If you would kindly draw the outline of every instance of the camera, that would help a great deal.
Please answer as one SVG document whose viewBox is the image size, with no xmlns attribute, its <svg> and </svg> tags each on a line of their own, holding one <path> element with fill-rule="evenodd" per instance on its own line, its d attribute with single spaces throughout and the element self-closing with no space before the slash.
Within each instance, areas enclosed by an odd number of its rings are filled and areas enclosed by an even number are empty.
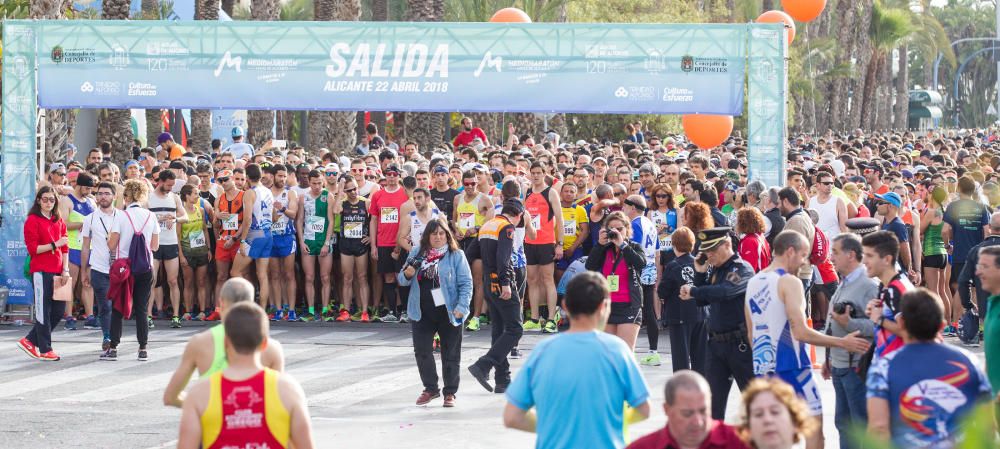
<svg viewBox="0 0 1000 449">
<path fill-rule="evenodd" d="M 609 241 L 614 240 L 616 240 L 620 238 L 620 233 L 616 230 L 608 230 L 607 233 L 607 237 Z"/>
<path fill-rule="evenodd" d="M 838 314 L 842 314 L 846 313 L 849 306 L 851 307 L 851 314 L 853 318 L 854 307 L 850 304 L 846 302 L 838 302 L 833 305 L 834 312 Z"/>
</svg>

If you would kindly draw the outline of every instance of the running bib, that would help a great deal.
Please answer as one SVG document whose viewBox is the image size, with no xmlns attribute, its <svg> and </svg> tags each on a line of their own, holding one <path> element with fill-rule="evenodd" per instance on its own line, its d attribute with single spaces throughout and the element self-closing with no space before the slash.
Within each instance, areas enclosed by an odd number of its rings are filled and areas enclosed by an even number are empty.
<svg viewBox="0 0 1000 449">
<path fill-rule="evenodd" d="M 206 240 L 204 232 L 200 230 L 190 232 L 189 236 L 189 240 L 190 248 L 193 249 L 204 247 L 206 244 Z"/>
<path fill-rule="evenodd" d="M 563 236 L 574 236 L 577 230 L 576 221 L 574 220 L 564 220 L 563 225 Z"/>
<path fill-rule="evenodd" d="M 399 222 L 399 216 L 398 209 L 394 207 L 382 207 L 380 211 L 380 223 L 385 224 L 394 224 Z"/>
<path fill-rule="evenodd" d="M 167 231 L 168 229 L 168 222 L 166 221 L 161 221 L 159 222 L 160 230 L 163 231 Z"/>
<path fill-rule="evenodd" d="M 272 234 L 284 234 L 287 228 L 287 221 L 283 220 L 278 220 L 280 221 L 272 222 L 271 226 Z"/>
<path fill-rule="evenodd" d="M 228 219 L 222 220 L 222 226 L 224 231 L 235 231 L 239 229 L 238 215 L 234 214 L 231 214 Z"/>
<path fill-rule="evenodd" d="M 538 231 L 541 227 L 541 218 L 540 214 L 538 215 L 531 215 L 531 222 L 533 227 Z"/>
<path fill-rule="evenodd" d="M 363 223 L 359 222 L 344 222 L 344 238 L 357 239 L 363 238 Z"/>
<path fill-rule="evenodd" d="M 475 225 L 475 213 L 460 213 L 458 225 L 460 229 L 465 230 L 473 228 Z"/>
<path fill-rule="evenodd" d="M 317 216 L 308 216 L 306 222 L 306 230 L 313 234 L 319 233 L 323 233 L 325 229 L 325 217 Z"/>
<path fill-rule="evenodd" d="M 610 294 L 611 293 L 618 292 L 620 287 L 619 282 L 619 275 L 610 275 L 606 277 Z"/>
</svg>

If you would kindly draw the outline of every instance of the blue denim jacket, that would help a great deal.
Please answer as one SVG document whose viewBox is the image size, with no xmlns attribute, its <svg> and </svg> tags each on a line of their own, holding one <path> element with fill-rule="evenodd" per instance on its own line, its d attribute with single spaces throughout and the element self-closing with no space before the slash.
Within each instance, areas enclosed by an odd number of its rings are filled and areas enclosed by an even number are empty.
<svg viewBox="0 0 1000 449">
<path fill-rule="evenodd" d="M 459 249 L 447 253 L 439 263 L 438 272 L 440 279 L 441 288 L 445 298 L 445 305 L 449 315 L 453 319 L 453 312 L 457 310 L 462 313 L 462 323 L 467 318 L 470 312 L 470 305 L 473 293 L 473 282 L 470 267 L 463 251 Z M 420 291 L 418 284 L 409 290 L 407 313 L 411 320 L 416 321 L 421 320 Z M 397 275 L 398 284 L 402 286 L 410 286 L 413 280 L 405 278 L 401 270 Z M 413 246 L 406 260 L 413 258 L 420 250 L 418 246 Z"/>
</svg>

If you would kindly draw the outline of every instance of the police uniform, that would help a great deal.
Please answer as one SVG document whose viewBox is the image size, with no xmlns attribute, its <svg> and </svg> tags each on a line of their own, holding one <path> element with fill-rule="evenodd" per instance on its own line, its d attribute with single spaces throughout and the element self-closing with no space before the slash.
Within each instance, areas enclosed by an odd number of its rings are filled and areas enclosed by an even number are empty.
<svg viewBox="0 0 1000 449">
<path fill-rule="evenodd" d="M 752 353 L 746 330 L 744 305 L 747 282 L 754 274 L 752 267 L 734 254 L 720 266 L 711 268 L 703 273 L 695 272 L 694 281 L 690 294 L 699 306 L 708 306 L 709 311 L 708 326 L 708 351 L 706 363 L 706 377 L 712 392 L 712 419 L 724 419 L 727 402 L 733 379 L 742 391 L 754 377 Z M 716 227 L 699 232 L 697 236 L 702 251 L 711 250 L 730 238 L 730 227 Z"/>
<path fill-rule="evenodd" d="M 871 218 L 860 217 L 846 220 L 846 227 L 848 228 L 848 232 L 858 235 L 860 238 L 880 230 L 881 223 L 876 218 Z"/>
</svg>

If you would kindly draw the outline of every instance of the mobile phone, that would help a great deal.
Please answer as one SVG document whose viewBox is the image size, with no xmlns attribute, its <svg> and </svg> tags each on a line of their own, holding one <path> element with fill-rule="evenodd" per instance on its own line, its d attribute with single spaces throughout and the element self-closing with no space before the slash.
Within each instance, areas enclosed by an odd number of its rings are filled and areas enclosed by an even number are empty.
<svg viewBox="0 0 1000 449">
<path fill-rule="evenodd" d="M 697 258 L 696 261 L 699 265 L 703 265 L 708 262 L 708 257 L 707 253 L 703 252 L 701 252 Z"/>
<path fill-rule="evenodd" d="M 285 140 L 280 140 L 274 139 L 276 140 L 272 140 L 272 145 L 274 148 L 285 149 L 287 146 L 287 141 Z"/>
</svg>

